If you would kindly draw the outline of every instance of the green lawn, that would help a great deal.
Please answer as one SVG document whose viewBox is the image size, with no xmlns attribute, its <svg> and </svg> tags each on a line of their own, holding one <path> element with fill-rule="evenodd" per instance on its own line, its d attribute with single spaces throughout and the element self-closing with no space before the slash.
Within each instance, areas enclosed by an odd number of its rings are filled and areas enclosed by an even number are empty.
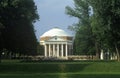
<svg viewBox="0 0 120 78">
<path fill-rule="evenodd" d="M 109 62 L 111 61 L 102 62 L 98 61 L 100 62 L 85 61 L 75 62 L 42 62 L 36 63 L 38 62 L 34 63 L 21 63 L 17 60 L 18 61 L 3 61 L 0 65 L 0 78 L 8 78 L 6 77 L 13 78 L 120 78 L 120 62 Z"/>
</svg>

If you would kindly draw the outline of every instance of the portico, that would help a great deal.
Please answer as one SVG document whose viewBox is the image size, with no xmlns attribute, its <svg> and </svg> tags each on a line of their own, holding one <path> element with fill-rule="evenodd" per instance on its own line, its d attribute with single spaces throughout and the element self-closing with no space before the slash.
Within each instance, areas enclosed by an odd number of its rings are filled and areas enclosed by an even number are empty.
<svg viewBox="0 0 120 78">
<path fill-rule="evenodd" d="M 69 54 L 69 55 L 72 54 L 72 49 L 71 51 L 72 47 L 72 44 L 66 42 L 62 43 L 64 42 L 60 43 L 55 43 L 57 42 L 53 43 L 55 42 L 49 43 L 51 42 L 47 43 L 47 41 L 44 46 L 45 52 L 45 57 L 67 57 L 68 55 Z M 68 52 L 69 52 L 70 53 L 68 53 Z"/>
</svg>

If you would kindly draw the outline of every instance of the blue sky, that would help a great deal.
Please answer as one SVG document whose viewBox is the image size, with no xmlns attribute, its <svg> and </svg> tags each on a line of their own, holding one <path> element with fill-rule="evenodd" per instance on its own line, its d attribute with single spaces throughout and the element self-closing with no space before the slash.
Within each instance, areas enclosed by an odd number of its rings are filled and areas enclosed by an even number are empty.
<svg viewBox="0 0 120 78">
<path fill-rule="evenodd" d="M 74 7 L 74 3 L 73 0 L 34 0 L 36 5 L 37 5 L 37 9 L 38 13 L 40 16 L 40 21 L 38 21 L 33 25 L 36 27 L 34 27 L 36 31 L 35 33 L 38 40 L 39 40 L 40 36 L 45 32 L 50 29 L 54 27 L 58 27 L 62 29 L 71 34 L 73 34 L 73 32 L 69 30 L 68 31 L 68 26 L 72 25 L 72 24 L 77 22 L 77 19 L 69 16 L 70 15 L 65 14 L 65 7 L 68 6 Z"/>
</svg>

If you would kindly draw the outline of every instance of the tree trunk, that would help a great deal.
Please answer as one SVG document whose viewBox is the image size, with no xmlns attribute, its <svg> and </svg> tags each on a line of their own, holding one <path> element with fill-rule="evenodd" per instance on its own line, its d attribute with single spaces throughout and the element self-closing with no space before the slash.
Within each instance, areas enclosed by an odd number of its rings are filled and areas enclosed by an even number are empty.
<svg viewBox="0 0 120 78">
<path fill-rule="evenodd" d="M 1 62 L 2 56 L 1 58 L 2 54 L 0 50 L 0 64 Z"/>
<path fill-rule="evenodd" d="M 99 50 L 97 41 L 95 41 L 95 45 L 96 51 L 96 59 L 99 60 Z"/>
<path fill-rule="evenodd" d="M 120 58 L 119 51 L 116 43 L 115 46 L 115 47 L 117 55 L 117 61 L 120 61 Z"/>
</svg>

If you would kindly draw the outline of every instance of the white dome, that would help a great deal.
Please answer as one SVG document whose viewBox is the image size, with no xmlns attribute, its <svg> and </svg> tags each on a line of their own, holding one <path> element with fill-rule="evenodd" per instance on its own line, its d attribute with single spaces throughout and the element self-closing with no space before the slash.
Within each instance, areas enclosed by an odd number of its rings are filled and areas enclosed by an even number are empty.
<svg viewBox="0 0 120 78">
<path fill-rule="evenodd" d="M 63 30 L 59 28 L 55 27 L 57 28 L 53 28 L 46 32 L 40 37 L 42 37 L 51 36 L 49 37 L 54 36 L 70 36 L 71 38 L 71 35 L 67 33 Z"/>
</svg>

